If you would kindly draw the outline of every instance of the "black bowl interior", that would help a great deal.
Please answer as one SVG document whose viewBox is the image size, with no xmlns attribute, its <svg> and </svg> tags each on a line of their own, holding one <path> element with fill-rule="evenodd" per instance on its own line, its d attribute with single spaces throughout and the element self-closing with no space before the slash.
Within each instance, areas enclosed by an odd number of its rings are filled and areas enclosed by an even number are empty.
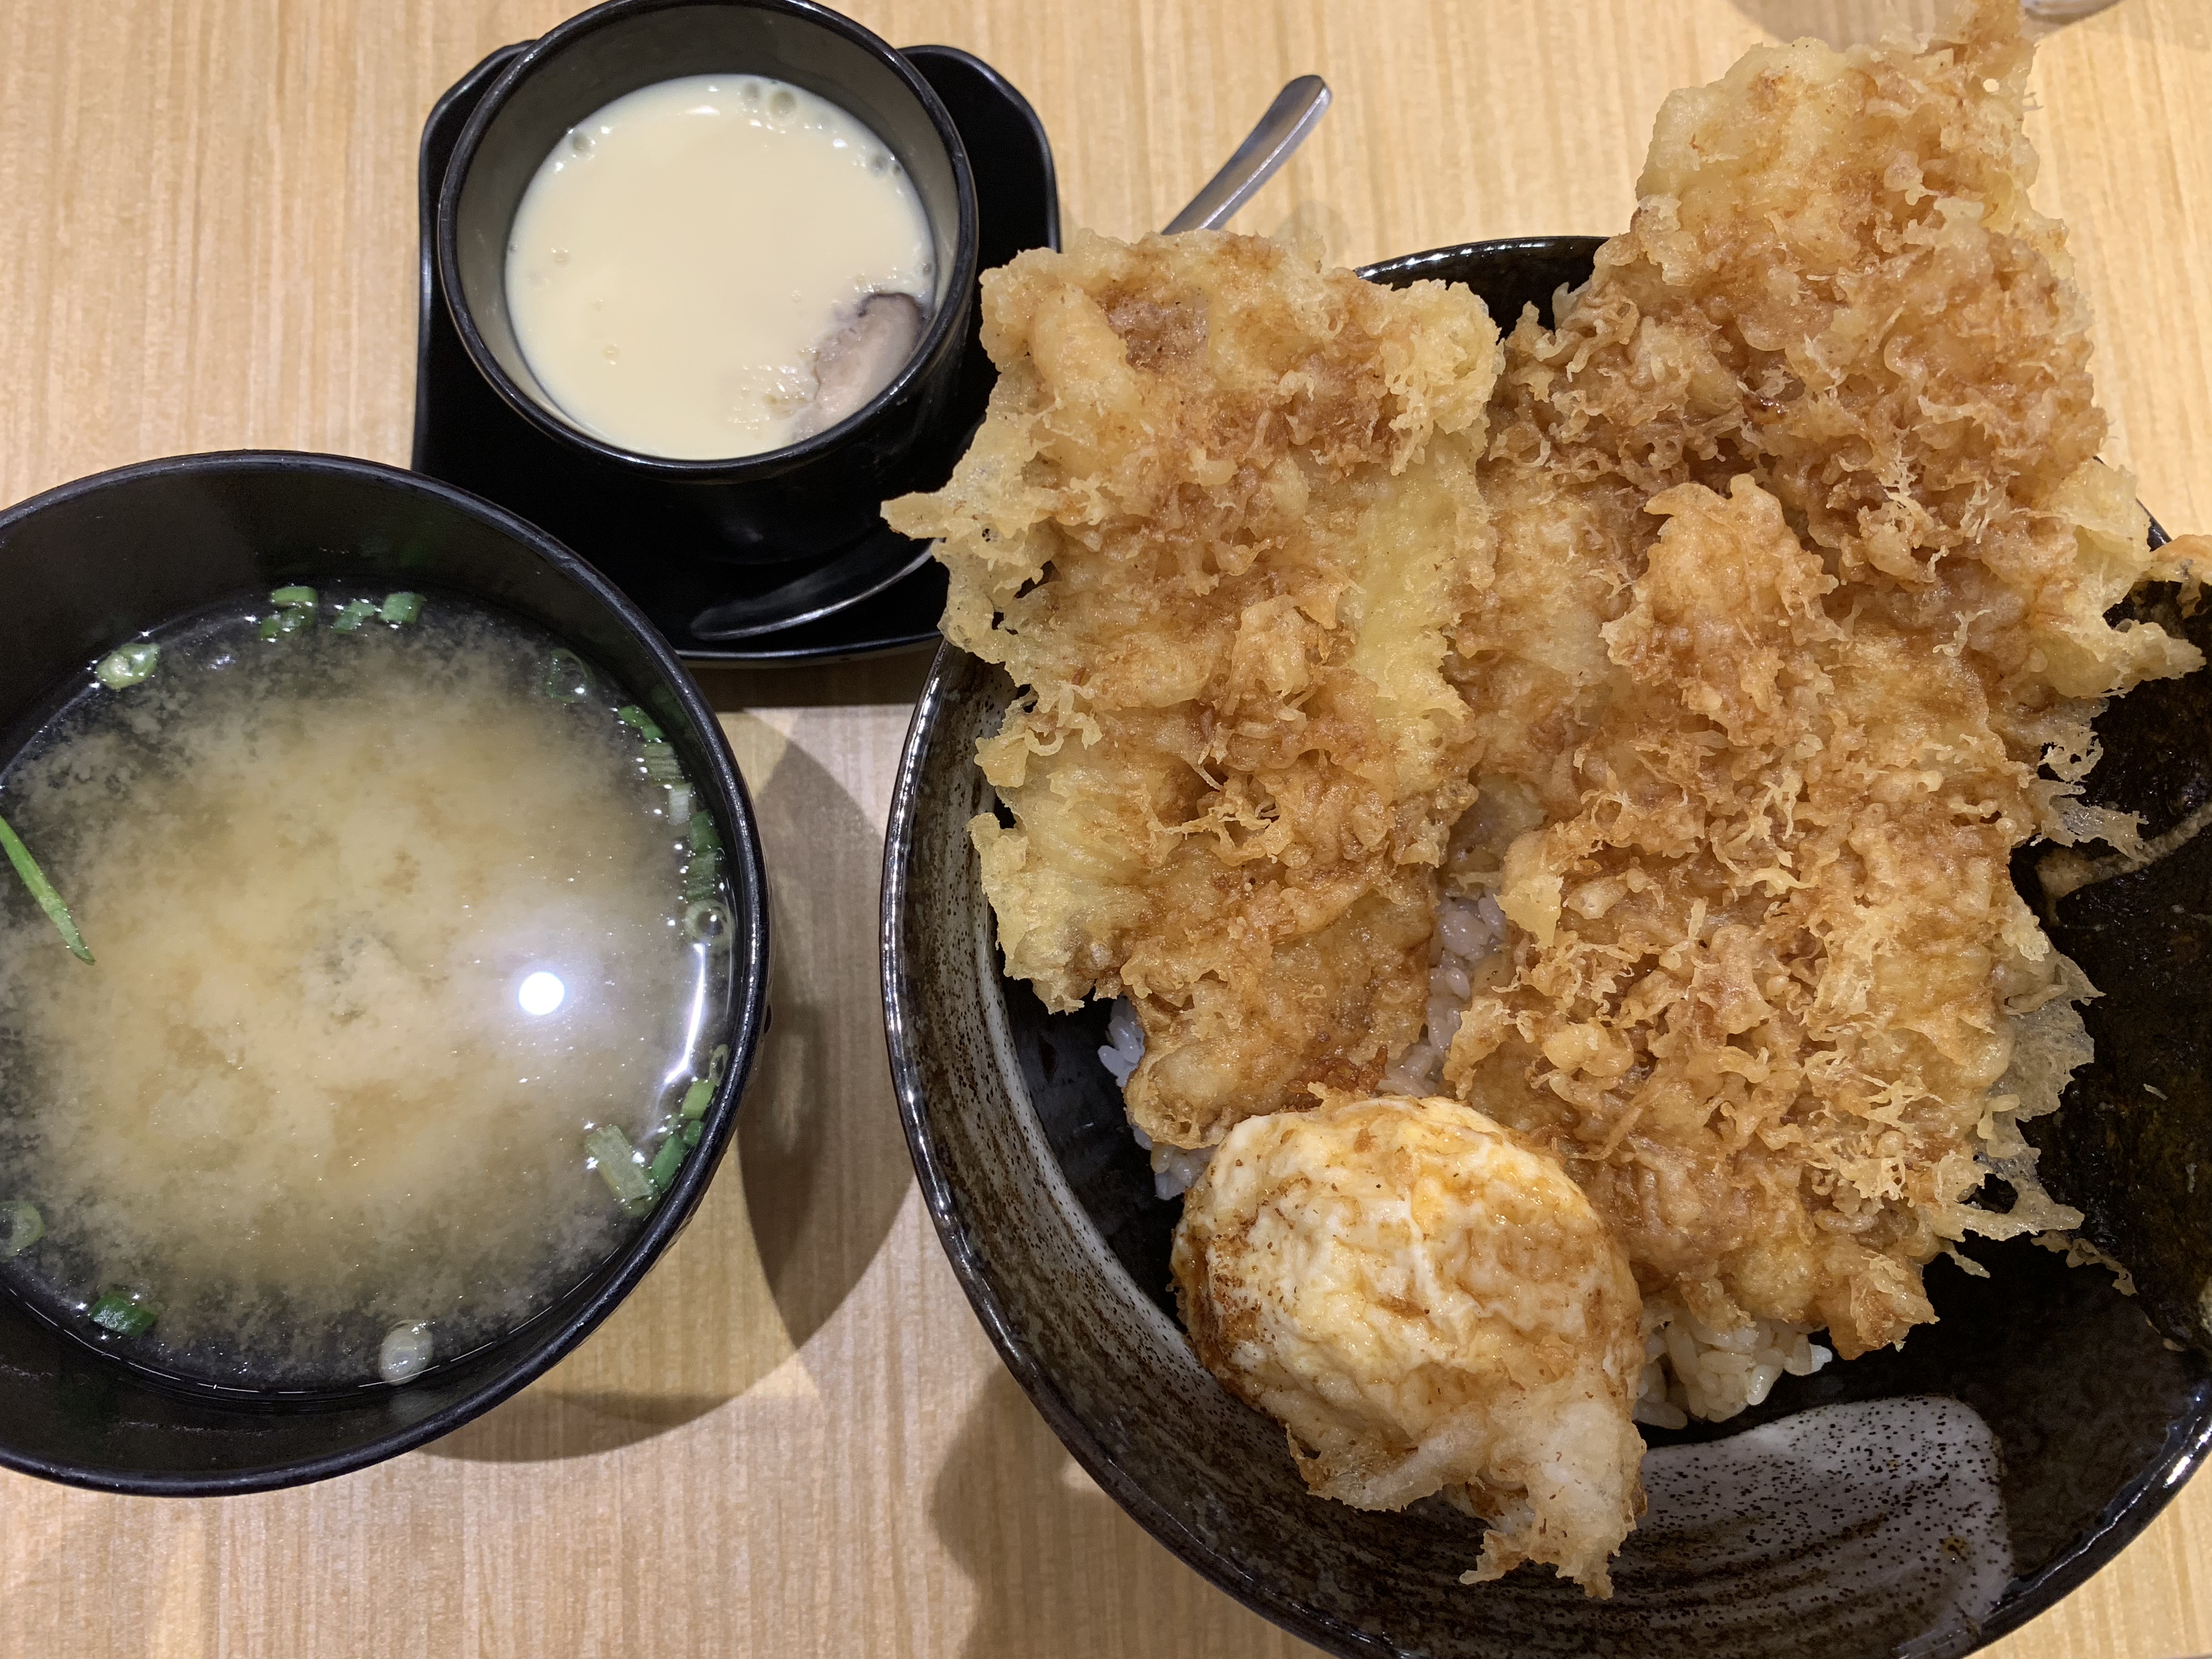
<svg viewBox="0 0 2212 1659">
<path fill-rule="evenodd" d="M 1551 1574 L 1528 1569 L 1477 1589 L 1456 1583 L 1480 1548 L 1478 1527 L 1432 1499 L 1400 1515 L 1362 1513 L 1306 1494 L 1273 1423 L 1232 1400 L 1197 1363 L 1174 1319 L 1167 1257 L 1179 1204 L 1155 1198 L 1148 1164 L 1128 1134 L 1117 1089 L 1097 1060 L 1106 1009 L 1049 1015 L 1025 985 L 1006 981 L 965 823 L 994 804 L 972 760 L 975 739 L 995 732 L 1013 689 L 1000 672 L 948 647 L 940 653 L 910 733 L 886 847 L 884 984 L 896 1082 L 921 1188 L 957 1272 L 1006 1361 L 1076 1458 L 1123 1506 L 1194 1568 L 1294 1633 L 1338 1654 L 1696 1656 L 1699 1659 L 1960 1654 L 2033 1616 L 2080 1583 L 2142 1528 L 2212 1444 L 2212 1369 L 2199 1351 L 2166 1340 L 2101 1269 L 2072 1267 L 2028 1242 L 1973 1250 L 1992 1270 L 1984 1280 L 1938 1264 L 1928 1279 L 1941 1320 L 1905 1346 L 1780 1385 L 1765 1406 L 1726 1424 L 1645 1435 L 1674 1465 L 1654 1476 L 1655 1510 L 1615 1563 L 1613 1598 L 1595 1602 Z M 1969 1473 L 1931 1455 L 1920 1500 L 1882 1499 L 1886 1543 L 1876 1559 L 1863 1552 L 1865 1491 L 1836 1471 L 1804 1475 L 1817 1525 L 1686 1524 L 1661 1502 L 1716 1442 L 1820 1406 L 1933 1395 L 1971 1405 L 1988 1426 L 2010 1562 L 1996 1561 L 1995 1607 L 1964 1595 L 1947 1540 L 1967 1528 Z M 1541 238 L 1435 251 L 1368 270 L 1386 283 L 1434 277 L 1470 284 L 1504 326 L 1588 276 L 1597 238 Z M 2058 1195 L 2089 1212 L 2092 1237 L 2132 1212 L 2137 1185 L 2124 1160 L 2075 1159 Z M 2206 1001 L 2200 973 L 2129 1037 L 2203 1053 Z M 2057 1123 L 2099 1117 L 2098 1095 L 2130 1060 L 2116 1043 L 2077 1079 Z M 2207 1063 L 2183 1100 L 2203 1102 L 2212 1073 Z M 2212 777 L 2210 747 L 2187 763 L 2195 775 Z M 2189 681 L 2193 705 L 2212 711 L 2212 690 Z M 2175 917 L 2147 925 L 2196 937 Z"/>
<path fill-rule="evenodd" d="M 574 433 L 534 377 L 515 337 L 506 302 L 505 271 L 509 232 L 516 210 L 545 156 L 574 125 L 620 96 L 661 81 L 694 74 L 750 72 L 786 80 L 842 106 L 890 145 L 917 188 L 932 228 L 939 283 L 935 312 L 908 367 L 931 360 L 948 329 L 965 325 L 963 307 L 946 305 L 947 295 L 964 295 L 974 283 L 975 209 L 963 169 L 954 159 L 959 137 L 927 83 L 884 43 L 838 15 L 791 0 L 720 0 L 720 3 L 651 4 L 603 17 L 586 14 L 524 52 L 486 95 L 481 126 L 463 136 L 447 182 L 452 256 L 459 279 L 458 299 L 503 375 L 566 431 Z M 695 468 L 767 463 L 750 456 L 738 463 L 692 463 Z M 902 381 L 894 380 L 869 407 L 894 397 Z M 574 434 L 596 450 L 599 440 Z"/>
<path fill-rule="evenodd" d="M 667 1198 L 609 1261 L 527 1326 L 413 1384 L 289 1399 L 178 1384 L 147 1376 L 47 1324 L 11 1296 L 0 1296 L 0 1466 L 96 1487 L 134 1492 L 207 1493 L 285 1486 L 362 1467 L 445 1432 L 520 1388 L 578 1343 L 635 1283 L 685 1222 L 726 1146 L 761 1024 L 766 945 L 763 876 L 750 804 L 714 715 L 672 652 L 619 593 L 556 544 L 485 502 L 414 475 L 360 461 L 289 453 L 240 453 L 159 460 L 72 483 L 0 514 L 0 754 L 12 755 L 97 657 L 141 632 L 217 602 L 298 579 L 352 580 L 464 595 L 557 634 L 646 706 L 675 744 L 725 841 L 736 909 L 737 991 L 726 1036 L 732 1055 L 702 1143 Z"/>
</svg>

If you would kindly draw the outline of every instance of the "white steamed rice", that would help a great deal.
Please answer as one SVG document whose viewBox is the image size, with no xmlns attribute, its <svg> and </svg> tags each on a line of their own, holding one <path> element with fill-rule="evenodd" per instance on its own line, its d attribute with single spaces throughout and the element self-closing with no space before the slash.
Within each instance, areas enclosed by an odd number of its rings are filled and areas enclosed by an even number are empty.
<svg viewBox="0 0 2212 1659">
<path fill-rule="evenodd" d="M 1832 1352 L 1811 1342 L 1809 1328 L 1762 1319 L 1728 1332 L 1710 1331 L 1671 1296 L 1646 1300 L 1642 1318 L 1646 1358 L 1633 1415 L 1638 1422 L 1657 1427 L 1680 1428 L 1692 1418 L 1723 1421 L 1764 1401 L 1781 1375 L 1808 1376 L 1830 1362 Z"/>
<path fill-rule="evenodd" d="M 1181 1197 L 1196 1180 L 1212 1154 L 1211 1147 L 1190 1151 L 1171 1146 L 1156 1146 L 1144 1131 L 1132 1123 L 1131 1131 L 1140 1146 L 1149 1152 L 1157 1196 L 1164 1200 Z M 1127 999 L 1118 999 L 1113 1003 L 1108 1026 L 1109 1043 L 1097 1050 L 1099 1060 L 1124 1089 L 1145 1053 L 1145 1035 L 1133 1007 Z"/>
<path fill-rule="evenodd" d="M 1510 925 L 1495 900 L 1486 894 L 1471 897 L 1447 896 L 1440 902 L 1431 945 L 1432 956 L 1425 1030 L 1393 1063 L 1382 1081 L 1379 1092 L 1416 1097 L 1431 1097 L 1441 1091 L 1443 1064 L 1474 992 L 1474 976 L 1483 962 L 1504 946 Z"/>
</svg>

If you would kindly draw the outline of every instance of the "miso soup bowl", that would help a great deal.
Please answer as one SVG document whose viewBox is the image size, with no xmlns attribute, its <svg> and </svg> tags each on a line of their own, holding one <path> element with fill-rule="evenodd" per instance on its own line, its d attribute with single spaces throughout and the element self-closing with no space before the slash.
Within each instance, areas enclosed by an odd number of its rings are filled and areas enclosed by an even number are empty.
<svg viewBox="0 0 2212 1659">
<path fill-rule="evenodd" d="M 908 489 L 941 482 L 967 432 L 946 429 L 945 417 L 971 330 L 978 263 L 978 208 L 967 154 L 951 118 L 927 82 L 890 46 L 856 22 L 810 0 L 612 0 L 567 21 L 522 50 L 483 97 L 459 137 L 445 176 L 435 216 L 436 259 L 457 331 L 477 368 L 515 413 L 559 443 L 610 494 L 695 520 L 707 533 L 695 541 L 733 562 L 779 562 L 829 556 L 881 527 L 877 504 Z M 938 286 L 934 309 L 914 355 L 871 402 L 842 423 L 785 448 L 727 459 L 675 459 L 625 449 L 584 430 L 563 415 L 532 374 L 506 305 L 505 267 L 514 213 L 544 158 L 575 125 L 619 96 L 672 77 L 720 73 L 770 76 L 815 93 L 853 113 L 885 142 L 915 185 L 932 227 Z"/>
<path fill-rule="evenodd" d="M 2034 1123 L 2054 1194 L 2086 1212 L 2085 1235 L 2125 1248 L 2141 1295 L 2024 1240 L 1970 1247 L 1991 1276 L 1976 1279 L 1941 1261 L 1927 1275 L 1940 1322 L 1916 1329 L 1904 1346 L 1780 1382 L 1765 1403 L 1728 1422 L 1645 1431 L 1652 1509 L 1613 1563 L 1612 1599 L 1595 1601 L 1547 1570 L 1525 1567 L 1486 1585 L 1459 1582 L 1481 1551 L 1480 1525 L 1432 1497 L 1401 1513 L 1362 1511 L 1305 1491 L 1278 1424 L 1233 1399 L 1201 1365 L 1175 1316 L 1169 1260 L 1181 1202 L 1160 1199 L 1104 1066 L 1105 1006 L 1050 1013 L 1025 983 L 1006 980 L 969 822 L 996 804 L 973 758 L 1017 695 L 1001 670 L 948 646 L 939 653 L 911 725 L 887 828 L 881 940 L 890 1064 L 921 1190 L 954 1270 L 1007 1367 L 1080 1466 L 1170 1551 L 1243 1604 L 1327 1652 L 1354 1659 L 1955 1659 L 2043 1612 L 2121 1551 L 2212 1449 L 2212 1364 L 2160 1285 L 2203 1285 L 2212 1254 L 2190 1221 L 2129 1233 L 2136 1216 L 2203 1216 L 2188 1158 L 2212 1163 L 2212 1065 L 2201 917 L 2212 905 L 2212 837 L 2193 871 L 2154 864 L 2112 924 L 2061 906 L 2052 933 L 2112 994 L 2084 1010 L 2099 1047 L 2057 1115 Z M 2212 790 L 2212 678 L 2196 676 L 2131 714 L 2132 696 L 2099 722 L 2106 750 L 2092 790 L 2143 777 L 2148 830 Z M 1589 276 L 1597 238 L 1553 237 L 1472 245 L 1406 257 L 1362 273 L 1392 286 L 1431 278 L 1469 284 L 1504 326 Z M 1922 1412 L 1960 1439 L 1863 1435 L 1852 1457 L 1808 1454 L 1802 1413 L 1864 1425 Z M 2212 641 L 2212 616 L 2187 626 Z"/>
<path fill-rule="evenodd" d="M 699 1146 L 665 1200 L 620 1249 L 546 1310 L 501 1340 L 410 1382 L 293 1395 L 220 1389 L 155 1376 L 50 1324 L 10 1295 L 0 1291 L 0 1467 L 89 1487 L 135 1494 L 211 1495 L 289 1486 L 361 1468 L 441 1436 L 521 1389 L 573 1348 L 629 1292 L 687 1222 L 727 1146 L 763 1022 L 767 942 L 762 862 L 749 799 L 714 714 L 669 647 L 619 592 L 562 545 L 501 509 L 427 477 L 359 460 L 292 453 L 246 452 L 158 459 L 72 483 L 0 512 L 0 754 L 13 756 L 98 658 L 147 629 L 232 597 L 264 597 L 272 586 L 300 579 L 354 580 L 463 597 L 552 632 L 648 709 L 674 745 L 728 849 L 737 986 L 720 1041 L 732 1054 Z"/>
</svg>

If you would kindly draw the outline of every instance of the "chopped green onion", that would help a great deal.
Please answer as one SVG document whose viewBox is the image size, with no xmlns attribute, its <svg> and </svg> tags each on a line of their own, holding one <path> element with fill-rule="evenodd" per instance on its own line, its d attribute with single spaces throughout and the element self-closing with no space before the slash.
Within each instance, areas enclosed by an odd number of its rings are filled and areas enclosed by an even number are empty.
<svg viewBox="0 0 2212 1659">
<path fill-rule="evenodd" d="M 295 585 L 277 588 L 270 592 L 270 602 L 281 609 L 301 608 L 311 610 L 316 606 L 319 597 L 315 588 Z"/>
<path fill-rule="evenodd" d="M 107 689 L 118 691 L 139 684 L 152 676 L 157 666 L 160 647 L 153 642 L 138 642 L 121 647 L 101 660 L 94 670 L 96 678 Z"/>
<path fill-rule="evenodd" d="M 648 743 L 661 743 L 665 738 L 661 730 L 641 708 L 635 705 L 629 705 L 617 709 L 616 718 L 636 729 Z"/>
<path fill-rule="evenodd" d="M 346 633 L 357 632 L 368 621 L 379 616 L 379 607 L 375 602 L 363 599 L 355 599 L 345 603 L 341 608 L 332 623 L 333 631 Z"/>
<path fill-rule="evenodd" d="M 34 899 L 58 930 L 70 951 L 84 963 L 91 963 L 95 960 L 59 895 L 43 873 L 23 842 L 4 819 L 0 819 L 0 847 Z"/>
<path fill-rule="evenodd" d="M 298 632 L 312 625 L 315 615 L 311 609 L 301 606 L 288 606 L 280 609 L 262 618 L 258 628 L 259 637 L 265 641 L 273 641 Z"/>
<path fill-rule="evenodd" d="M 4 1224 L 5 1237 L 0 1237 L 0 1260 L 10 1259 L 21 1255 L 44 1236 L 46 1229 L 41 1214 L 34 1205 L 26 1200 L 12 1200 L 0 1203 L 0 1224 Z"/>
<path fill-rule="evenodd" d="M 684 1144 L 688 1146 L 696 1147 L 703 1136 L 703 1121 L 691 1121 L 684 1125 L 681 1133 Z"/>
<path fill-rule="evenodd" d="M 383 620 L 394 626 L 410 625 L 419 618 L 424 605 L 424 597 L 419 592 L 399 591 L 387 595 L 382 605 L 380 613 Z"/>
<path fill-rule="evenodd" d="M 716 1085 L 716 1081 L 705 1077 L 695 1079 L 687 1088 L 682 1099 L 678 1115 L 684 1120 L 696 1120 L 702 1117 L 711 1101 Z"/>
<path fill-rule="evenodd" d="M 688 822 L 692 811 L 694 794 L 689 783 L 669 786 L 667 814 L 672 822 Z"/>
<path fill-rule="evenodd" d="M 690 903 L 682 920 L 685 936 L 695 942 L 707 944 L 711 950 L 718 952 L 729 947 L 732 922 L 728 910 L 718 902 L 704 901 Z"/>
<path fill-rule="evenodd" d="M 664 741 L 648 741 L 643 745 L 641 752 L 647 779 L 653 782 L 667 785 L 681 784 L 686 781 L 680 761 L 676 757 L 672 745 Z"/>
<path fill-rule="evenodd" d="M 546 694 L 558 701 L 581 702 L 591 696 L 592 684 L 590 670 L 576 654 L 565 649 L 555 649 L 550 659 L 544 684 Z"/>
<path fill-rule="evenodd" d="M 695 853 L 685 869 L 684 895 L 688 902 L 696 903 L 715 898 L 720 890 L 720 855 L 713 849 L 702 849 Z"/>
<path fill-rule="evenodd" d="M 94 1324 L 118 1335 L 131 1337 L 141 1336 L 154 1327 L 161 1310 L 145 1298 L 140 1292 L 123 1287 L 110 1287 L 89 1307 L 88 1316 Z"/>
<path fill-rule="evenodd" d="M 595 1160 L 599 1174 L 629 1214 L 641 1214 L 652 1206 L 655 1194 L 636 1152 L 617 1125 L 602 1124 L 587 1133 L 584 1138 L 586 1152 Z"/>
<path fill-rule="evenodd" d="M 663 1142 L 646 1171 L 647 1180 L 656 1197 L 665 1194 L 672 1184 L 690 1148 L 679 1136 L 672 1134 Z"/>
<path fill-rule="evenodd" d="M 722 847 L 711 815 L 702 809 L 692 813 L 689 822 L 688 838 L 694 850 L 711 849 L 719 852 Z"/>
<path fill-rule="evenodd" d="M 728 1046 L 725 1044 L 717 1046 L 711 1053 L 708 1073 L 709 1085 L 718 1086 L 726 1071 L 730 1052 Z"/>
</svg>

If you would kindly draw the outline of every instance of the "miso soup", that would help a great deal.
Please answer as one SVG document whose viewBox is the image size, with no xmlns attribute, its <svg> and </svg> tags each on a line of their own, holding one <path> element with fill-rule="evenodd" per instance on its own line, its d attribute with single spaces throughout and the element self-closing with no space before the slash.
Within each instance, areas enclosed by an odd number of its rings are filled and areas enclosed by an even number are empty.
<svg viewBox="0 0 2212 1659">
<path fill-rule="evenodd" d="M 540 1311 L 617 1248 L 692 1156 L 721 1060 L 714 1047 L 733 990 L 728 898 L 714 828 L 652 716 L 554 638 L 454 599 L 295 588 L 173 630 L 121 669 L 107 665 L 0 770 L 0 809 L 71 913 L 94 961 L 77 960 L 26 884 L 0 863 L 0 1279 L 53 1321 L 150 1369 L 234 1387 L 291 1389 L 400 1380 L 491 1341 Z"/>
</svg>

